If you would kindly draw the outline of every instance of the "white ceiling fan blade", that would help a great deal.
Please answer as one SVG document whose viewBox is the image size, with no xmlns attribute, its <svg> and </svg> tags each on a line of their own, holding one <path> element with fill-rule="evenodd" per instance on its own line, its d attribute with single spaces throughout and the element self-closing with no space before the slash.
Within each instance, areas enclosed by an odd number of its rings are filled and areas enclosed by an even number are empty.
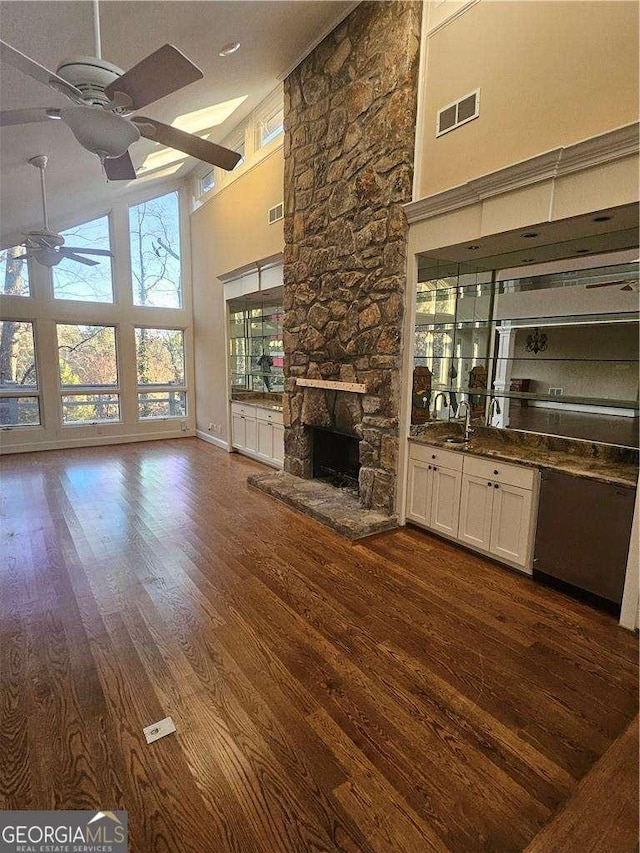
<svg viewBox="0 0 640 853">
<path fill-rule="evenodd" d="M 136 178 L 136 172 L 128 152 L 116 158 L 104 158 L 103 165 L 108 181 L 127 180 L 132 180 Z"/>
<path fill-rule="evenodd" d="M 138 127 L 142 136 L 166 146 L 183 152 L 204 162 L 212 164 L 229 171 L 233 169 L 241 159 L 241 155 L 236 152 L 173 127 L 145 117 L 136 116 L 131 119 Z"/>
<path fill-rule="evenodd" d="M 195 65 L 179 50 L 170 44 L 166 44 L 148 56 L 105 88 L 105 93 L 112 99 L 119 95 L 123 95 L 129 98 L 133 109 L 138 109 L 182 88 L 191 83 L 203 78 L 203 72 Z"/>
<path fill-rule="evenodd" d="M 14 67 L 36 80 L 62 93 L 74 101 L 82 101 L 82 92 L 65 80 L 2 40 L 0 40 L 0 60 Z"/>
<path fill-rule="evenodd" d="M 110 250 L 93 248 L 75 247 L 65 245 L 62 250 L 66 253 L 69 252 L 86 254 L 93 255 L 110 257 L 114 257 L 113 253 Z"/>
<path fill-rule="evenodd" d="M 60 119 L 60 110 L 56 108 L 33 108 L 31 109 L 20 109 L 4 111 L 0 111 L 0 126 L 8 126 L 21 125 L 46 121 L 50 119 Z"/>
<path fill-rule="evenodd" d="M 99 262 L 91 259 L 82 257 L 72 251 L 70 251 L 65 248 L 58 249 L 58 254 L 62 255 L 66 258 L 83 264 L 89 266 L 96 266 Z"/>
</svg>

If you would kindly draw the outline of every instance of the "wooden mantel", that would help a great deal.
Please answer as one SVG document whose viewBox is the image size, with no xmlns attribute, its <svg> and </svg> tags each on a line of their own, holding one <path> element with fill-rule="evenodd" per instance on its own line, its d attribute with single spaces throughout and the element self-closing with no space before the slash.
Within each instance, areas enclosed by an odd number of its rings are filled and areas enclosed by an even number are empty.
<svg viewBox="0 0 640 853">
<path fill-rule="evenodd" d="M 301 378 L 296 378 L 296 384 L 300 386 L 358 393 L 364 394 L 368 391 L 366 384 L 329 380 Z"/>
</svg>

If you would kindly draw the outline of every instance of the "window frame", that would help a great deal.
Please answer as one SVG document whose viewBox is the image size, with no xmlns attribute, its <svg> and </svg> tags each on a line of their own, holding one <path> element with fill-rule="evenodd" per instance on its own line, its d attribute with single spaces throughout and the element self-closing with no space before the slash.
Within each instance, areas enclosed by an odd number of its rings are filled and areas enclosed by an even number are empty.
<svg viewBox="0 0 640 853">
<path fill-rule="evenodd" d="M 190 411 L 189 404 L 189 394 L 187 348 L 188 329 L 184 326 L 159 324 L 149 325 L 139 321 L 134 324 L 133 330 L 134 334 L 136 395 L 136 422 L 149 422 L 181 420 L 189 416 Z M 160 383 L 152 383 L 142 384 L 138 382 L 138 356 L 137 329 L 146 329 L 154 331 L 182 332 L 182 350 L 183 380 L 182 384 Z M 140 416 L 140 395 L 144 393 L 163 393 L 178 392 L 184 394 L 184 412 L 179 415 L 168 415 L 156 417 L 152 416 L 144 417 Z"/>
<path fill-rule="evenodd" d="M 37 424 L 0 424 L 0 430 L 41 429 L 44 425 L 44 415 L 42 401 L 42 385 L 40 379 L 40 374 L 36 326 L 37 321 L 33 319 L 27 319 L 7 318 L 3 316 L 0 322 L 28 323 L 31 327 L 33 347 L 34 369 L 36 382 L 35 386 L 22 386 L 22 393 L 16 393 L 16 388 L 6 388 L 0 385 L 0 400 L 27 398 L 37 398 L 39 420 Z M 22 299 L 26 297 L 18 297 Z"/>
<path fill-rule="evenodd" d="M 63 320 L 56 320 L 55 325 L 55 332 L 56 352 L 58 360 L 57 368 L 58 378 L 57 384 L 59 411 L 59 422 L 62 429 L 92 426 L 98 426 L 123 423 L 123 410 L 120 347 L 120 333 L 119 324 L 115 322 L 86 322 Z M 114 329 L 114 352 L 116 367 L 116 383 L 112 385 L 63 385 L 60 371 L 58 326 L 86 326 L 110 328 Z M 118 418 L 75 421 L 64 421 L 64 398 L 76 396 L 98 396 L 100 395 L 117 396 L 118 410 Z"/>
</svg>

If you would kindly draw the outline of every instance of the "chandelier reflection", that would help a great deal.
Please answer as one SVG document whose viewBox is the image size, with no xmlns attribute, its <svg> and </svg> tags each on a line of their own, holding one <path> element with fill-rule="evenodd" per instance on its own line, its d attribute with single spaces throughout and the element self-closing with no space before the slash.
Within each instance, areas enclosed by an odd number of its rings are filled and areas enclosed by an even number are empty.
<svg viewBox="0 0 640 853">
<path fill-rule="evenodd" d="M 532 334 L 528 335 L 526 339 L 526 350 L 535 354 L 547 350 L 547 334 L 539 334 L 539 329 L 535 328 Z"/>
</svg>

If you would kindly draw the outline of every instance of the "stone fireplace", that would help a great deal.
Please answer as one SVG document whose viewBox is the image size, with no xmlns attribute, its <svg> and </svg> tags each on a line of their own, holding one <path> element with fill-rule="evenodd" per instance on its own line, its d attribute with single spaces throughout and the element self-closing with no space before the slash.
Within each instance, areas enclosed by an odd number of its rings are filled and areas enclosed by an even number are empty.
<svg viewBox="0 0 640 853">
<path fill-rule="evenodd" d="M 407 226 L 402 205 L 411 200 L 421 2 L 363 2 L 312 52 L 285 81 L 285 160 L 284 371 L 285 472 L 306 479 L 314 477 L 314 430 L 326 430 L 357 438 L 359 497 L 362 507 L 392 514 L 395 506 Z M 341 387 L 309 387 L 303 384 L 306 379 Z M 345 385 L 358 385 L 359 391 L 348 390 Z"/>
</svg>

